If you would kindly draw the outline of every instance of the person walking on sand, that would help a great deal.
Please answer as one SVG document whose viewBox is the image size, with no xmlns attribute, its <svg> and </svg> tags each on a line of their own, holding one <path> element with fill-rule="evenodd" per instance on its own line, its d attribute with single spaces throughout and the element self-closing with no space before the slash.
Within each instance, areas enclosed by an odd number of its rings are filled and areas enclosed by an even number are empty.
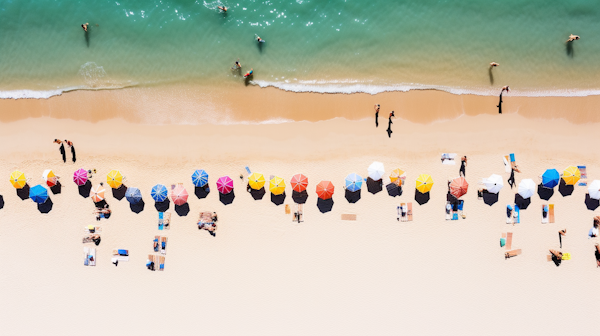
<svg viewBox="0 0 600 336">
<path fill-rule="evenodd" d="M 580 36 L 576 35 L 570 34 L 569 39 L 566 41 L 567 43 L 572 42 L 576 40 L 579 40 L 580 38 Z"/>
<path fill-rule="evenodd" d="M 393 132 L 391 129 L 391 124 L 394 123 L 390 120 L 392 119 L 390 118 L 388 123 L 388 127 L 386 131 L 388 133 L 388 137 L 390 137 L 391 139 L 391 135 Z"/>
<path fill-rule="evenodd" d="M 559 238 L 560 248 L 562 248 L 562 237 L 566 235 L 567 230 L 565 229 L 561 230 L 558 231 Z"/>
<path fill-rule="evenodd" d="M 69 147 L 70 147 L 72 155 L 72 160 L 74 164 L 76 161 L 76 154 L 74 146 L 72 142 L 67 140 L 65 140 L 65 144 L 66 142 Z"/>
<path fill-rule="evenodd" d="M 89 23 L 84 23 L 86 24 L 82 24 L 81 26 L 86 34 L 88 31 L 88 29 Z"/>
<path fill-rule="evenodd" d="M 515 182 L 515 176 L 514 178 L 515 169 L 513 168 L 511 168 L 511 174 L 508 180 L 509 186 L 510 184 L 511 189 L 516 185 Z"/>
<path fill-rule="evenodd" d="M 380 109 L 380 105 L 378 104 L 377 104 L 374 106 L 375 110 L 375 122 L 377 128 L 378 126 L 378 118 Z"/>
<path fill-rule="evenodd" d="M 60 144 L 60 146 L 59 150 L 62 156 L 63 162 L 67 163 L 66 162 L 66 155 L 64 145 L 61 140 L 55 138 L 54 143 Z"/>
<path fill-rule="evenodd" d="M 461 159 L 461 166 L 459 170 L 459 176 L 466 177 L 466 173 L 467 157 L 465 156 L 464 155 Z"/>
<path fill-rule="evenodd" d="M 499 66 L 499 64 L 495 62 L 491 62 L 490 64 L 490 68 L 493 68 Z"/>
</svg>

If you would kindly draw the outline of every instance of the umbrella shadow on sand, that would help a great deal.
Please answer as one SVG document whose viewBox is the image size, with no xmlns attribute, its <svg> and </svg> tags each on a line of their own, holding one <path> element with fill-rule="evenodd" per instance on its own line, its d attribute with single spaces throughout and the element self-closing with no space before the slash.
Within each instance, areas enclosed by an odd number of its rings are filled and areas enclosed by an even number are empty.
<svg viewBox="0 0 600 336">
<path fill-rule="evenodd" d="M 586 194 L 585 202 L 587 209 L 594 211 L 595 210 L 599 207 L 600 207 L 600 200 L 592 199 L 589 194 Z"/>
<path fill-rule="evenodd" d="M 233 190 L 230 190 L 232 191 L 226 194 L 219 193 L 219 199 L 221 202 L 221 203 L 225 205 L 232 204 L 235 198 L 235 194 Z"/>
<path fill-rule="evenodd" d="M 79 194 L 84 198 L 88 198 L 90 195 L 92 184 L 90 180 L 87 180 L 84 185 L 78 186 L 78 188 Z"/>
<path fill-rule="evenodd" d="M 187 216 L 190 210 L 189 204 L 186 202 L 185 204 L 179 205 L 176 204 L 174 207 L 175 212 L 180 216 Z"/>
<path fill-rule="evenodd" d="M 345 192 L 345 197 L 349 203 L 354 203 L 358 202 L 361 198 L 361 189 L 358 190 L 354 192 L 350 191 L 346 189 Z"/>
<path fill-rule="evenodd" d="M 373 193 L 371 194 L 376 194 L 381 191 L 383 190 L 383 183 L 381 179 L 376 181 L 369 177 L 368 176 L 366 183 L 368 192 Z"/>
<path fill-rule="evenodd" d="M 158 212 L 165 212 L 169 210 L 170 206 L 170 201 L 167 197 L 164 201 L 160 202 L 155 202 L 155 207 Z"/>
<path fill-rule="evenodd" d="M 203 187 L 195 187 L 195 192 L 194 192 L 198 199 L 203 199 L 207 197 L 210 192 L 210 189 L 207 184 Z"/>
<path fill-rule="evenodd" d="M 499 198 L 499 193 L 491 193 L 486 190 L 484 190 L 483 193 L 483 199 L 484 203 L 490 206 L 498 202 Z"/>
<path fill-rule="evenodd" d="M 134 204 L 130 203 L 130 207 L 131 211 L 137 214 L 138 214 L 144 210 L 145 204 L 142 198 L 138 203 Z"/>
<path fill-rule="evenodd" d="M 395 197 L 397 196 L 401 196 L 403 191 L 401 186 L 399 186 L 394 183 L 389 183 L 391 184 L 386 185 L 387 193 L 388 191 L 389 196 Z"/>
<path fill-rule="evenodd" d="M 19 198 L 20 198 L 23 200 L 25 200 L 29 198 L 30 186 L 27 184 L 26 184 L 20 189 L 16 189 L 16 192 Z"/>
<path fill-rule="evenodd" d="M 284 203 L 285 202 L 286 194 L 284 191 L 282 194 L 278 195 L 271 193 L 271 202 L 278 206 Z"/>
<path fill-rule="evenodd" d="M 325 213 L 331 211 L 334 204 L 334 202 L 332 198 L 324 200 L 320 198 L 318 198 L 317 201 L 317 206 L 321 213 Z"/>
<path fill-rule="evenodd" d="M 261 200 L 264 196 L 266 193 L 265 189 L 263 186 L 261 189 L 257 190 L 250 188 L 250 193 L 254 200 Z"/>
<path fill-rule="evenodd" d="M 51 187 L 50 188 L 53 194 L 60 194 L 62 190 L 62 186 L 60 182 L 61 181 L 57 181 L 57 184 Z"/>
<path fill-rule="evenodd" d="M 415 188 L 415 201 L 420 205 L 422 205 L 426 203 L 430 200 L 430 192 L 422 193 Z"/>
<path fill-rule="evenodd" d="M 544 184 L 539 184 L 538 187 L 537 192 L 540 198 L 547 201 L 552 197 L 554 193 L 554 189 L 552 188 L 547 188 L 542 185 Z"/>
<path fill-rule="evenodd" d="M 525 210 L 531 203 L 531 197 L 524 199 L 519 193 L 515 194 L 514 203 L 521 209 Z"/>
<path fill-rule="evenodd" d="M 123 183 L 119 188 L 115 189 L 111 188 L 112 192 L 114 198 L 120 201 L 121 200 L 124 198 L 127 190 L 127 188 Z"/>
<path fill-rule="evenodd" d="M 53 207 L 53 203 L 51 199 L 49 197 L 44 203 L 38 204 L 37 203 L 37 207 L 40 212 L 41 213 L 45 213 L 45 214 L 49 213 L 52 209 Z"/>
<path fill-rule="evenodd" d="M 559 185 L 558 189 L 560 193 L 563 197 L 572 195 L 572 194 L 574 190 L 574 186 L 572 185 L 567 185 L 563 179 L 561 179 Z"/>
<path fill-rule="evenodd" d="M 308 196 L 308 194 L 306 190 L 302 191 L 303 192 L 298 192 L 294 190 L 292 194 L 292 198 L 295 203 L 300 204 L 305 204 L 307 200 Z"/>
<path fill-rule="evenodd" d="M 3 208 L 5 203 L 2 195 L 0 195 L 0 209 L 1 209 Z"/>
</svg>

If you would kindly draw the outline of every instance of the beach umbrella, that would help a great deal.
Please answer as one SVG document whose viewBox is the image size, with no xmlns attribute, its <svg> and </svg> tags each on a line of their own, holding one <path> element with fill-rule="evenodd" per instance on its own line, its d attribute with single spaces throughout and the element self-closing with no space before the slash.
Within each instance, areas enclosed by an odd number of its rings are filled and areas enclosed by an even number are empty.
<svg viewBox="0 0 600 336">
<path fill-rule="evenodd" d="M 536 183 L 531 179 L 525 179 L 521 180 L 518 186 L 518 194 L 525 199 L 529 198 L 535 193 L 536 187 Z"/>
<path fill-rule="evenodd" d="M 132 204 L 136 204 L 140 202 L 142 200 L 142 196 L 140 190 L 137 188 L 133 187 L 129 187 L 126 192 L 125 195 L 126 199 Z"/>
<path fill-rule="evenodd" d="M 581 177 L 581 175 L 580 171 L 577 167 L 573 166 L 569 166 L 564 170 L 563 175 L 562 177 L 566 184 L 569 185 L 574 185 L 578 182 Z"/>
<path fill-rule="evenodd" d="M 182 184 L 178 184 L 172 191 L 171 194 L 171 198 L 175 204 L 180 206 L 186 203 L 188 198 L 188 193 L 186 189 L 184 188 Z"/>
<path fill-rule="evenodd" d="M 107 181 L 108 185 L 112 188 L 117 189 L 121 186 L 123 181 L 123 177 L 120 171 L 118 170 L 111 170 L 107 176 Z"/>
<path fill-rule="evenodd" d="M 291 185 L 293 190 L 297 192 L 301 192 L 305 191 L 308 185 L 308 181 L 307 177 L 302 174 L 295 174 L 291 179 Z"/>
<path fill-rule="evenodd" d="M 201 187 L 205 186 L 208 182 L 208 174 L 203 170 L 197 170 L 193 173 L 192 178 L 193 184 L 197 187 Z"/>
<path fill-rule="evenodd" d="M 559 183 L 560 177 L 559 172 L 555 169 L 547 169 L 542 176 L 542 183 L 544 187 L 548 188 L 552 188 L 558 185 Z"/>
<path fill-rule="evenodd" d="M 75 171 L 73 176 L 73 180 L 78 186 L 82 186 L 83 185 L 87 182 L 88 178 L 88 176 L 87 171 L 82 168 L 81 168 L 76 171 Z"/>
<path fill-rule="evenodd" d="M 53 171 L 48 169 L 43 172 L 43 177 L 46 183 L 49 187 L 53 187 L 53 186 L 57 185 L 58 181 L 58 177 L 55 175 Z"/>
<path fill-rule="evenodd" d="M 270 180 L 270 184 L 269 189 L 272 194 L 276 195 L 280 195 L 284 193 L 285 191 L 285 183 L 283 178 L 275 176 L 274 178 Z"/>
<path fill-rule="evenodd" d="M 224 177 L 220 177 L 217 181 L 217 189 L 220 193 L 225 194 L 226 194 L 230 193 L 233 189 L 233 180 L 228 176 L 222 176 Z"/>
<path fill-rule="evenodd" d="M 383 163 L 375 161 L 368 168 L 368 174 L 371 179 L 375 181 L 377 181 L 381 179 L 385 173 L 385 171 Z"/>
<path fill-rule="evenodd" d="M 266 182 L 263 174 L 257 173 L 252 173 L 248 178 L 250 187 L 255 190 L 259 190 L 263 188 L 265 183 Z"/>
<path fill-rule="evenodd" d="M 32 187 L 29 192 L 29 197 L 35 202 L 39 204 L 45 203 L 48 198 L 48 194 L 47 189 L 42 186 L 43 185 L 37 185 L 33 187 Z"/>
<path fill-rule="evenodd" d="M 161 184 L 157 184 L 152 188 L 151 192 L 151 196 L 155 202 L 162 202 L 166 200 L 168 196 L 168 192 L 167 187 Z"/>
<path fill-rule="evenodd" d="M 590 198 L 598 200 L 600 200 L 600 180 L 594 180 L 588 187 L 588 193 L 590 197 Z"/>
<path fill-rule="evenodd" d="M 24 187 L 24 186 L 27 182 L 24 173 L 21 172 L 17 170 L 16 170 L 11 173 L 10 177 L 10 181 L 15 188 L 20 189 Z"/>
<path fill-rule="evenodd" d="M 355 173 L 350 173 L 345 179 L 345 186 L 346 190 L 353 192 L 360 190 L 362 186 L 363 178 Z"/>
<path fill-rule="evenodd" d="M 416 188 L 419 192 L 424 193 L 426 193 L 430 191 L 433 185 L 433 181 L 431 176 L 428 174 L 420 174 L 416 181 Z"/>
<path fill-rule="evenodd" d="M 496 174 L 492 174 L 491 176 L 484 180 L 484 185 L 485 185 L 488 192 L 496 194 L 502 189 L 503 185 L 503 181 L 501 176 Z"/>
<path fill-rule="evenodd" d="M 99 202 L 105 199 L 105 188 L 101 185 L 99 184 L 94 187 L 91 188 L 90 192 L 90 196 L 95 203 Z"/>
<path fill-rule="evenodd" d="M 398 186 L 400 186 L 403 184 L 406 177 L 404 171 L 400 169 L 397 169 L 393 170 L 390 176 L 390 181 Z"/>
<path fill-rule="evenodd" d="M 324 200 L 330 199 L 332 196 L 334 192 L 334 188 L 333 184 L 329 181 L 322 181 L 317 185 L 316 190 L 318 197 Z"/>
<path fill-rule="evenodd" d="M 455 196 L 457 198 L 459 198 L 467 193 L 468 188 L 468 184 L 464 177 L 458 177 L 454 179 L 453 179 L 450 184 L 450 190 L 451 194 Z"/>
</svg>

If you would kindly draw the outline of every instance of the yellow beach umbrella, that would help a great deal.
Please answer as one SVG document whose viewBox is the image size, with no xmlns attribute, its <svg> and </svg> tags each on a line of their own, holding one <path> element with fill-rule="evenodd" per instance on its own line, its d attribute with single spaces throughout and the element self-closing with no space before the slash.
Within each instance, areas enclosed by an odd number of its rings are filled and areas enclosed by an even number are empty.
<svg viewBox="0 0 600 336">
<path fill-rule="evenodd" d="M 17 170 L 12 172 L 10 177 L 10 181 L 15 188 L 20 189 L 24 187 L 24 186 L 27 182 L 24 173 L 21 172 Z"/>
<path fill-rule="evenodd" d="M 277 176 L 270 180 L 270 189 L 269 189 L 272 194 L 279 195 L 283 194 L 285 191 L 285 184 L 284 179 Z"/>
<path fill-rule="evenodd" d="M 400 169 L 396 169 L 391 173 L 390 178 L 391 182 L 397 185 L 397 186 L 401 186 L 403 184 L 403 180 L 404 180 L 406 176 L 404 171 Z"/>
<path fill-rule="evenodd" d="M 117 189 L 121 186 L 123 181 L 123 177 L 120 171 L 116 170 L 111 170 L 107 176 L 107 181 L 108 185 L 112 188 Z"/>
<path fill-rule="evenodd" d="M 569 166 L 564 170 L 563 175 L 562 177 L 566 184 L 569 185 L 574 185 L 577 183 L 581 176 L 580 170 L 577 167 L 573 166 Z"/>
<path fill-rule="evenodd" d="M 255 190 L 259 190 L 264 187 L 265 181 L 263 174 L 257 173 L 252 173 L 249 177 L 249 184 L 251 188 Z"/>
<path fill-rule="evenodd" d="M 433 185 L 433 181 L 430 175 L 426 174 L 420 174 L 416 181 L 416 188 L 419 192 L 424 193 L 426 193 L 430 191 Z"/>
</svg>

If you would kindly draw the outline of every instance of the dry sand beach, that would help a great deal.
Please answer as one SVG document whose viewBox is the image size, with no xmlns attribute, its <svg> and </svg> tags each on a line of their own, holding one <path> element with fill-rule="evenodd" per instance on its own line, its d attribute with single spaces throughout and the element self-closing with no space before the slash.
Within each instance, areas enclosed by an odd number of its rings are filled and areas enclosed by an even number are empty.
<svg viewBox="0 0 600 336">
<path fill-rule="evenodd" d="M 524 178 L 536 179 L 547 168 L 563 169 L 569 165 L 587 165 L 588 181 L 600 178 L 598 118 L 593 108 L 599 97 L 551 98 L 505 97 L 505 115 L 496 114 L 496 97 L 455 96 L 432 91 L 371 95 L 296 94 L 250 87 L 244 95 L 265 97 L 245 106 L 225 99 L 223 123 L 240 119 L 257 123 L 277 118 L 303 121 L 274 124 L 209 124 L 185 125 L 170 123 L 168 108 L 153 113 L 164 125 L 154 125 L 134 116 L 152 103 L 149 92 L 141 92 L 135 109 L 125 117 L 128 106 L 109 96 L 129 94 L 125 91 L 77 92 L 44 100 L 0 100 L 0 138 L 2 142 L 0 176 L 7 178 L 0 189 L 6 204 L 0 211 L 0 252 L 3 268 L 0 272 L 0 313 L 4 335 L 62 334 L 111 335 L 209 334 L 214 335 L 347 335 L 420 334 L 505 335 L 592 335 L 600 296 L 596 288 L 600 275 L 594 259 L 594 240 L 586 237 L 597 211 L 589 211 L 584 203 L 586 187 L 576 187 L 572 195 L 564 197 L 557 191 L 548 203 L 556 204 L 556 224 L 541 224 L 541 199 L 535 194 L 528 209 L 521 211 L 521 224 L 507 225 L 505 212 L 516 191 L 506 184 L 492 207 L 477 199 L 478 181 L 495 173 L 507 178 L 501 156 L 514 152 L 522 172 L 516 176 L 517 183 Z M 132 213 L 126 200 L 117 201 L 106 191 L 113 215 L 99 223 L 93 217 L 94 202 L 79 195 L 71 175 L 81 167 L 98 171 L 92 183 L 102 182 L 111 168 L 123 171 L 126 186 L 141 188 L 146 208 L 139 214 Z M 144 266 L 157 230 L 157 213 L 149 193 L 152 185 L 182 182 L 190 193 L 188 216 L 172 216 L 165 272 L 150 272 Z M 279 175 L 288 182 L 286 204 L 292 204 L 289 177 L 301 172 L 310 179 L 303 223 L 292 223 L 292 216 L 271 202 L 268 191 L 262 200 L 253 200 L 238 177 L 246 166 L 265 175 Z M 371 162 L 382 161 L 388 172 L 398 167 L 408 172 L 403 195 L 392 198 L 384 191 L 371 195 L 364 186 L 359 202 L 351 204 L 344 198 L 343 177 L 354 171 L 364 177 Z M 52 169 L 62 177 L 62 194 L 50 195 L 54 205 L 50 214 L 40 214 L 32 201 L 18 198 L 7 177 L 17 168 L 38 184 L 44 169 Z M 466 220 L 445 221 L 446 180 L 458 176 L 459 167 L 440 164 L 440 154 L 448 151 L 469 157 L 466 176 L 471 188 L 465 198 Z M 100 224 L 103 229 L 95 267 L 82 266 L 82 229 L 89 224 Z M 325 214 L 318 211 L 315 187 L 320 180 L 331 180 L 336 188 L 333 210 Z M 414 202 L 416 176 L 428 172 L 435 181 L 429 202 L 421 206 Z M 200 201 L 194 194 L 190 176 L 195 169 L 205 169 L 210 175 L 211 194 Z M 215 238 L 196 228 L 199 211 L 217 211 L 220 225 Z M 233 177 L 235 198 L 232 204 L 222 205 L 214 184 L 218 176 Z M 545 260 L 549 248 L 558 249 L 557 230 L 567 228 L 562 250 L 573 255 L 559 267 Z M 53 138 L 72 139 L 77 149 L 78 163 L 63 163 Z M 524 253 L 506 261 L 498 240 L 503 232 L 514 232 L 513 245 Z M 413 202 L 414 222 L 397 222 L 396 207 L 402 202 Z M 130 261 L 112 265 L 109 257 L 113 248 L 130 249 Z M 385 119 L 390 109 L 397 110 L 391 139 L 385 132 Z M 374 128 L 372 105 L 383 104 L 379 128 Z M 357 214 L 357 221 L 341 221 L 341 214 Z M 219 100 L 214 95 L 206 106 L 212 109 Z"/>
</svg>

